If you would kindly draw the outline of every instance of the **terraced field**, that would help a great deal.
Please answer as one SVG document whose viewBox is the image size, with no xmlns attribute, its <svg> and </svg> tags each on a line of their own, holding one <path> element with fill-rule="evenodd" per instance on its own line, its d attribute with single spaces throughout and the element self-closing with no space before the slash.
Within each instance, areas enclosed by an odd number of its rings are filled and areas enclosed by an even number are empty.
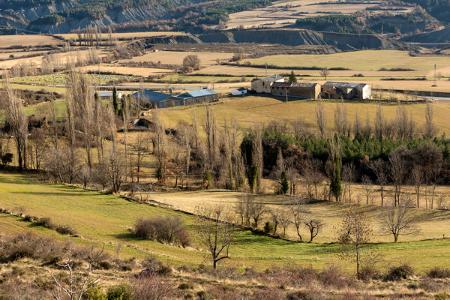
<svg viewBox="0 0 450 300">
<path fill-rule="evenodd" d="M 283 0 L 276 1 L 270 6 L 262 8 L 235 13 L 230 15 L 230 18 L 226 25 L 227 28 L 238 28 L 242 27 L 247 28 L 258 27 L 262 26 L 267 27 L 282 27 L 294 23 L 298 19 L 310 17 L 343 14 L 348 15 L 359 11 L 363 11 L 369 8 L 375 8 L 379 6 L 380 2 L 376 1 L 340 1 L 328 0 L 324 1 L 318 0 Z M 406 7 L 396 7 L 401 11 L 406 12 L 412 8 Z M 390 7 L 394 8 L 395 6 Z"/>
</svg>

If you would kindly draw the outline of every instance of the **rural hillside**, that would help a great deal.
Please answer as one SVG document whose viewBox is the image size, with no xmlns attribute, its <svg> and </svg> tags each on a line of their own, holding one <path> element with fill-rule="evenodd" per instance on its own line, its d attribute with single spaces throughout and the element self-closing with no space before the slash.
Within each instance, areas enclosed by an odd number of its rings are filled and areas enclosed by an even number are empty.
<svg viewBox="0 0 450 300">
<path fill-rule="evenodd" d="M 0 22 L 1 30 L 6 33 L 24 32 L 29 33 L 64 33 L 82 30 L 91 26 L 99 27 L 102 32 L 109 31 L 175 30 L 196 33 L 203 33 L 209 30 L 217 30 L 234 28 L 279 27 L 295 27 L 317 31 L 321 31 L 356 34 L 390 34 L 392 38 L 406 37 L 411 41 L 423 40 L 427 42 L 440 43 L 444 40 L 431 33 L 425 40 L 420 35 L 416 40 L 415 35 L 443 29 L 450 21 L 450 9 L 448 1 L 428 1 L 416 0 L 394 1 L 313 1 L 232 0 L 224 1 L 198 0 L 178 0 L 162 1 L 140 0 L 121 1 L 107 0 L 100 1 L 80 0 L 46 1 L 20 0 L 0 1 Z"/>
<path fill-rule="evenodd" d="M 49 33 L 56 33 L 69 32 L 85 28 L 89 26 L 110 27 L 126 30 L 147 29 L 159 30 L 169 28 L 181 30 L 201 31 L 203 26 L 217 25 L 227 18 L 227 14 L 243 10 L 250 9 L 269 4 L 271 0 L 233 0 L 221 1 L 199 0 L 170 0 L 166 1 L 150 0 L 131 0 L 127 1 L 109 0 L 96 1 L 90 0 L 71 0 L 53 1 L 45 0 L 41 1 L 27 0 L 6 0 L 0 2 L 0 24 L 8 28 L 19 29 L 29 31 Z"/>
</svg>

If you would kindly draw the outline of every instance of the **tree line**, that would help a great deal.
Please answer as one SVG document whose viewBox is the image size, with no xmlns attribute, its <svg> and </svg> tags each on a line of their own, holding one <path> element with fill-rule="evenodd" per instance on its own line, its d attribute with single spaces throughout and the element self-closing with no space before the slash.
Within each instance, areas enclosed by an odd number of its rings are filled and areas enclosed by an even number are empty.
<svg viewBox="0 0 450 300">
<path fill-rule="evenodd" d="M 363 200 L 370 205 L 376 191 L 383 206 L 390 197 L 394 205 L 398 205 L 406 185 L 414 186 L 417 207 L 421 205 L 421 197 L 425 198 L 427 208 L 438 208 L 442 203 L 440 195 L 436 195 L 436 186 L 450 182 L 450 144 L 444 135 L 439 136 L 433 118 L 433 104 L 427 104 L 424 113 L 424 126 L 419 126 L 404 105 L 397 105 L 395 119 L 387 119 L 382 105 L 377 106 L 374 118 L 366 117 L 363 122 L 357 112 L 351 122 L 344 103 L 335 104 L 333 119 L 328 121 L 323 102 L 316 102 L 316 127 L 302 122 L 275 122 L 246 129 L 240 128 L 236 120 L 220 122 L 211 106 L 206 105 L 202 117 L 195 112 L 190 121 L 180 121 L 174 128 L 167 128 L 158 110 L 153 110 L 145 120 L 150 130 L 131 134 L 132 123 L 139 119 L 146 106 L 130 97 L 118 98 L 115 89 L 111 103 L 101 103 L 87 77 L 69 68 L 67 75 L 66 107 L 63 121 L 57 118 L 55 102 L 48 105 L 43 126 L 30 126 L 30 120 L 26 117 L 22 101 L 11 87 L 7 77 L 5 81 L 6 97 L 2 100 L 6 118 L 4 132 L 15 140 L 2 139 L 2 161 L 9 164 L 13 159 L 6 149 L 12 145 L 16 148 L 14 157 L 19 169 L 43 169 L 50 180 L 56 182 L 81 183 L 85 186 L 93 184 L 117 193 L 122 187 L 132 191 L 142 188 L 145 168 L 154 167 L 159 186 L 172 185 L 176 188 L 210 188 L 215 187 L 258 193 L 264 190 L 262 180 L 267 177 L 277 183 L 276 194 L 300 195 L 306 190 L 305 198 L 324 199 L 346 202 L 353 198 L 353 188 L 356 184 L 364 186 Z M 148 161 L 150 157 L 157 159 L 151 167 Z"/>
</svg>

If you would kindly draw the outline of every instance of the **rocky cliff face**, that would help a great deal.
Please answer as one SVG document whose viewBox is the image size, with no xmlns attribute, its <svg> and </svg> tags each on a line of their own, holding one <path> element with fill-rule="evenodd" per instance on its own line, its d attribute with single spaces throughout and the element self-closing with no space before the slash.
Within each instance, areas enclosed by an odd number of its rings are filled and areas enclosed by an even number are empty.
<svg viewBox="0 0 450 300">
<path fill-rule="evenodd" d="M 326 32 L 320 32 L 309 30 L 301 30 L 303 29 L 293 30 L 274 29 L 256 30 L 233 30 L 222 32 L 218 32 L 199 35 L 199 37 L 203 42 L 222 43 L 249 43 L 278 44 L 291 46 L 310 45 L 316 45 L 333 46 L 338 49 L 343 50 L 378 49 L 396 49 L 402 47 L 401 43 L 372 34 L 349 34 Z"/>
<path fill-rule="evenodd" d="M 59 1 L 53 0 L 0 0 L 0 26 L 19 28 L 19 29 L 37 32 L 58 33 L 71 31 L 84 28 L 90 25 L 108 26 L 126 23 L 140 22 L 152 20 L 165 19 L 175 17 L 183 8 L 187 9 L 191 5 L 197 3 L 207 1 L 205 0 L 172 0 L 168 1 L 150 0 L 130 0 L 126 1 L 112 0 L 63 0 Z"/>
</svg>

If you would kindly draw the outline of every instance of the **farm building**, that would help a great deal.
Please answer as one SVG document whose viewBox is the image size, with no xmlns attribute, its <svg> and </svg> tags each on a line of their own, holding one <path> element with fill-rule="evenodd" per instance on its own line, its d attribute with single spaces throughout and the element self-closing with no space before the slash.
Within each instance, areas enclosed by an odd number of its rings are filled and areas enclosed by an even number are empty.
<svg viewBox="0 0 450 300">
<path fill-rule="evenodd" d="M 256 78 L 252 80 L 251 85 L 251 90 L 255 92 L 256 93 L 260 94 L 264 93 L 269 94 L 272 92 L 271 89 L 272 84 L 276 82 L 285 82 L 285 78 L 279 75 L 274 75 L 269 77 L 263 78 Z"/>
<path fill-rule="evenodd" d="M 111 91 L 97 91 L 96 93 L 100 100 L 111 100 L 113 95 L 113 92 Z M 122 92 L 117 92 L 117 95 L 118 99 L 121 99 L 123 95 Z"/>
<path fill-rule="evenodd" d="M 169 98 L 167 101 L 167 106 L 175 106 L 188 105 L 200 103 L 219 101 L 219 97 L 217 93 L 213 90 L 204 88 L 199 90 L 186 92 Z"/>
<path fill-rule="evenodd" d="M 322 86 L 322 90 L 321 97 L 324 99 L 334 99 L 357 100 L 366 100 L 371 98 L 371 86 L 367 84 L 363 83 L 355 83 L 333 82 L 327 82 Z"/>
<path fill-rule="evenodd" d="M 301 99 L 313 99 L 315 100 L 320 98 L 321 88 L 320 84 L 316 83 L 298 83 L 278 82 L 274 82 L 271 87 L 271 92 L 273 96 L 279 97 Z"/>
<path fill-rule="evenodd" d="M 167 94 L 159 92 L 149 89 L 144 89 L 144 90 L 133 93 L 132 96 L 133 99 L 149 105 L 156 108 L 162 108 L 167 107 L 167 100 L 172 96 L 169 94 Z"/>
<path fill-rule="evenodd" d="M 231 96 L 243 96 L 247 95 L 248 91 L 246 88 L 241 87 L 241 88 L 236 89 L 231 91 Z"/>
</svg>

